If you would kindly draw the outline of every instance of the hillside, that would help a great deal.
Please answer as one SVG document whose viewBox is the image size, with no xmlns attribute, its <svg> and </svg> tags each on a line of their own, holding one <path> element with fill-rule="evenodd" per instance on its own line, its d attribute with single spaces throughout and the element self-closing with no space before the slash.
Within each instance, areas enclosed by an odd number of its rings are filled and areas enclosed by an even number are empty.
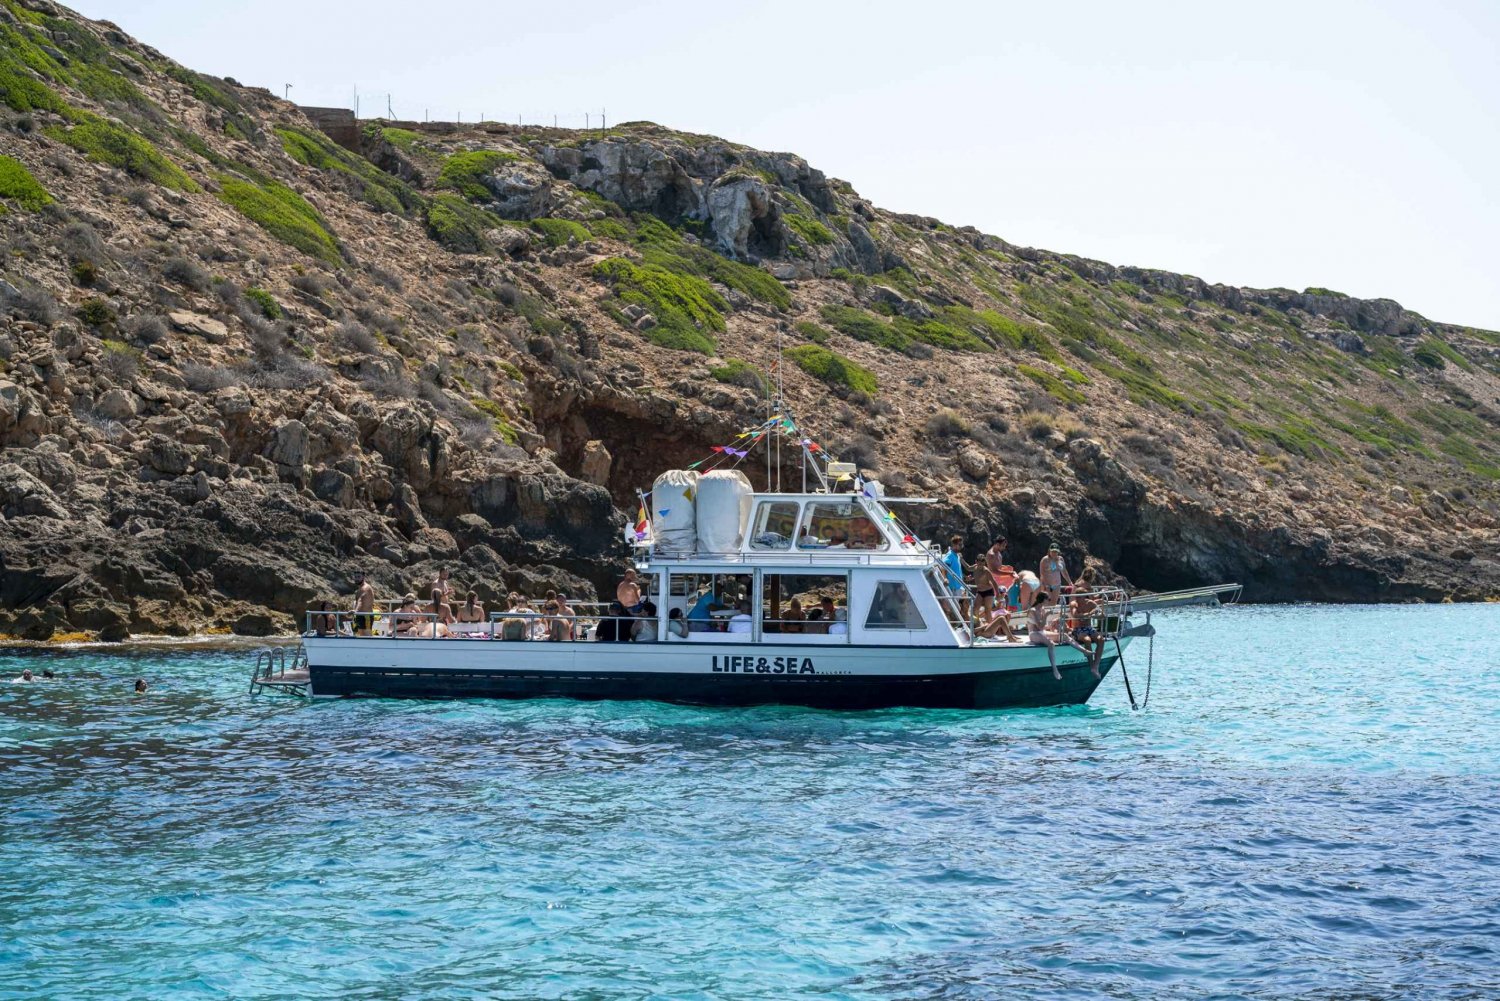
<svg viewBox="0 0 1500 1001">
<path fill-rule="evenodd" d="M 511 587 L 589 590 L 611 576 L 632 494 L 663 468 L 696 460 L 765 414 L 764 384 L 781 343 L 787 400 L 829 450 L 902 492 L 940 497 L 918 528 L 966 535 L 972 551 L 998 530 L 1031 559 L 1055 538 L 1076 568 L 1086 560 L 1147 588 L 1241 579 L 1249 600 L 1471 600 L 1500 598 L 1500 334 L 1433 322 L 1389 300 L 1359 300 L 1329 290 L 1241 289 L 1013 245 L 975 230 L 879 209 L 798 158 L 639 122 L 593 131 L 362 122 L 358 152 L 336 144 L 295 107 L 262 90 L 192 72 L 108 25 L 40 0 L 0 0 L 0 448 L 0 632 L 30 638 L 214 630 L 278 632 L 307 600 L 346 593 L 362 571 L 388 595 L 413 588 L 443 562 L 488 599 Z"/>
</svg>

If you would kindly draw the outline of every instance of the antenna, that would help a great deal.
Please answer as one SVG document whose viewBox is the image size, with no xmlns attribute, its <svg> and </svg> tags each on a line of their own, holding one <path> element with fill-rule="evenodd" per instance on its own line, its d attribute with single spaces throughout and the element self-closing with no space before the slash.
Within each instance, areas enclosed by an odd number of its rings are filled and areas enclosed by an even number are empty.
<svg viewBox="0 0 1500 1001">
<path fill-rule="evenodd" d="M 283 86 L 285 87 L 284 94 L 284 99 L 289 101 L 289 92 L 293 85 L 288 83 Z"/>
<path fill-rule="evenodd" d="M 387 108 L 388 114 L 387 118 L 394 121 L 394 114 L 392 108 L 391 96 L 388 92 Z"/>
</svg>

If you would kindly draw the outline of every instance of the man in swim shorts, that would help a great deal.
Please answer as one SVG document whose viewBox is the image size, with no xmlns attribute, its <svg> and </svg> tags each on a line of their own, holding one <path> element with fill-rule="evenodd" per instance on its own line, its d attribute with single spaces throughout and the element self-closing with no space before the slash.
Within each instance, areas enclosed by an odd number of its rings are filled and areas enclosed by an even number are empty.
<svg viewBox="0 0 1500 1001">
<path fill-rule="evenodd" d="M 624 577 L 617 587 L 617 599 L 628 614 L 635 615 L 642 610 L 642 591 L 637 578 L 637 572 L 634 568 L 630 568 L 625 571 Z"/>
<path fill-rule="evenodd" d="M 354 630 L 356 635 L 363 636 L 370 636 L 374 622 L 374 589 L 368 582 L 364 574 L 360 574 L 356 579 L 356 585 L 354 613 Z"/>
</svg>

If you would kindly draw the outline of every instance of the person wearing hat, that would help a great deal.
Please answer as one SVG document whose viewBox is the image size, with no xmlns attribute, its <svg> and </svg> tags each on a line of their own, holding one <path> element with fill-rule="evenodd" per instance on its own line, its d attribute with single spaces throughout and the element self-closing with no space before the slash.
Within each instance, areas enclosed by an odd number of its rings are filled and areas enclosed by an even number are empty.
<svg viewBox="0 0 1500 1001">
<path fill-rule="evenodd" d="M 1072 580 L 1057 543 L 1049 545 L 1047 554 L 1041 559 L 1038 576 L 1042 587 L 1057 601 L 1061 601 L 1063 596 L 1062 588 L 1064 583 L 1072 585 Z"/>
</svg>

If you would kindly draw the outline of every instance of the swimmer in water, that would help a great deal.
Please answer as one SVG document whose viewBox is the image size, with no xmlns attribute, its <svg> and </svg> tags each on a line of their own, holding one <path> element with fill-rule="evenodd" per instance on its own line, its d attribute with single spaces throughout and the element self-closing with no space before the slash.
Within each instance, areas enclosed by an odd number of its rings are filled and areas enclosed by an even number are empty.
<svg viewBox="0 0 1500 1001">
<path fill-rule="evenodd" d="M 142 694 L 146 693 L 148 686 L 146 680 L 143 678 L 139 678 L 135 680 L 134 691 L 137 694 Z"/>
<path fill-rule="evenodd" d="M 34 680 L 33 675 L 30 669 L 25 669 L 19 677 L 13 680 L 13 683 L 28 683 Z"/>
</svg>

